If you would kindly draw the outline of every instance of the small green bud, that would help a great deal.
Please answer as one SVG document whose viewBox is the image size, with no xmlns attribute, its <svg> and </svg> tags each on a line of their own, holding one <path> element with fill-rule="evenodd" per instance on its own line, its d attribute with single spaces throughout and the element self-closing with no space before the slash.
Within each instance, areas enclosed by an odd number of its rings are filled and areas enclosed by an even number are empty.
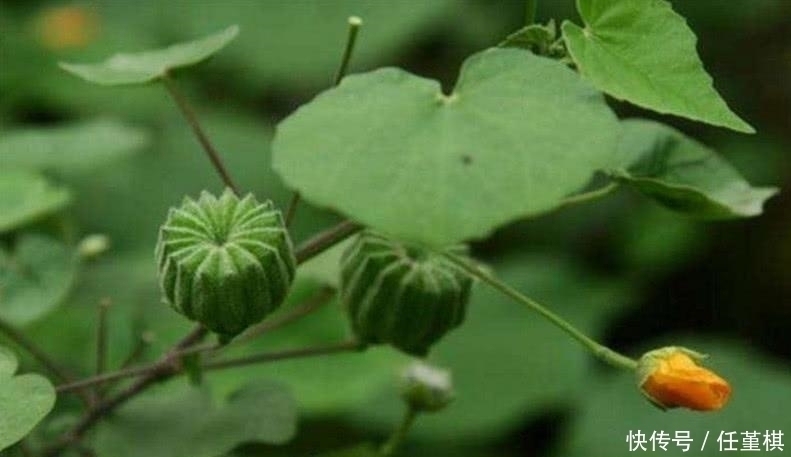
<svg viewBox="0 0 791 457">
<path fill-rule="evenodd" d="M 452 263 L 441 253 L 399 243 L 371 233 L 362 233 L 343 255 L 341 262 L 341 298 L 351 321 L 352 330 L 361 342 L 372 344 L 389 344 L 409 354 L 424 356 L 432 345 L 448 332 L 463 322 L 472 283 L 472 279 Z"/>
<path fill-rule="evenodd" d="M 262 319 L 277 308 L 285 298 L 295 274 L 295 262 L 291 240 L 283 224 L 281 214 L 270 201 L 260 204 L 251 194 L 241 199 L 227 189 L 219 199 L 205 191 L 196 202 L 186 197 L 181 207 L 171 209 L 166 221 L 160 230 L 156 253 L 161 285 L 166 301 L 178 312 L 219 334 L 221 340 L 228 340 Z"/>
<path fill-rule="evenodd" d="M 110 248 L 110 239 L 107 235 L 101 234 L 93 234 L 85 236 L 79 243 L 77 251 L 80 257 L 86 259 L 93 259 L 99 256 L 105 252 Z"/>
<path fill-rule="evenodd" d="M 434 412 L 445 408 L 455 397 L 451 376 L 450 372 L 421 362 L 416 362 L 405 370 L 402 376 L 401 396 L 412 410 L 424 412 Z"/>
</svg>

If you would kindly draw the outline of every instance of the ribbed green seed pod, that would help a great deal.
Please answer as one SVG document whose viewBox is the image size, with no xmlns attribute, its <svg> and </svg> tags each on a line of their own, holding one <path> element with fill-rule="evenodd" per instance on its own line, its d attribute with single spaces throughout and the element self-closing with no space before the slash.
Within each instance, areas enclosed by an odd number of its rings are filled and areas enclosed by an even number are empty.
<svg viewBox="0 0 791 457">
<path fill-rule="evenodd" d="M 161 286 L 166 300 L 174 309 L 188 318 L 201 323 L 219 335 L 221 340 L 229 340 L 276 309 L 285 298 L 295 273 L 295 260 L 291 241 L 284 226 L 281 214 L 270 201 L 260 204 L 251 194 L 241 199 L 227 189 L 219 199 L 205 191 L 197 201 L 185 197 L 181 207 L 170 209 L 166 222 L 160 229 L 156 252 Z"/>
<path fill-rule="evenodd" d="M 412 355 L 424 356 L 432 345 L 448 332 L 463 322 L 472 283 L 471 278 L 439 253 L 404 245 L 372 233 L 362 233 L 344 254 L 341 261 L 341 297 L 350 318 L 353 331 L 361 342 L 373 344 L 386 343 Z M 455 253 L 465 254 L 467 250 L 461 246 L 449 249 Z"/>
</svg>

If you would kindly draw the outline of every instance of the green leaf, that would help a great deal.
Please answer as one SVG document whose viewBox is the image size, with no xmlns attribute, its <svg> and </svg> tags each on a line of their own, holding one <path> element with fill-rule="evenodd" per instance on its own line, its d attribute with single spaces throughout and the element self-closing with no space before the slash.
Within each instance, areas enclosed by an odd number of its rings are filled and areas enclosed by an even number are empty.
<svg viewBox="0 0 791 457">
<path fill-rule="evenodd" d="M 191 41 L 175 44 L 163 49 L 145 51 L 134 53 L 117 53 L 101 63 L 91 64 L 60 63 L 61 68 L 89 82 L 104 85 L 114 85 L 143 84 L 151 82 L 164 76 L 172 70 L 196 64 L 210 57 L 222 49 L 236 37 L 239 31 L 239 27 L 234 25 L 211 35 Z"/>
<path fill-rule="evenodd" d="M 17 368 L 17 360 L 14 354 L 7 348 L 0 346 L 0 412 L 0 451 L 10 446 L 25 437 L 52 409 L 55 403 L 56 397 L 55 389 L 47 379 L 37 374 L 28 374 L 13 376 Z"/>
<path fill-rule="evenodd" d="M 99 428 L 95 446 L 99 455 L 112 455 L 118 457 L 214 457 L 228 452 L 240 443 L 253 441 L 270 444 L 283 444 L 295 435 L 297 417 L 292 396 L 280 385 L 257 381 L 231 394 L 222 405 L 215 405 L 208 390 L 182 385 L 168 386 L 164 389 L 147 392 L 106 419 Z"/>
<path fill-rule="evenodd" d="M 59 211 L 70 203 L 70 194 L 66 189 L 53 186 L 43 177 L 36 173 L 18 170 L 0 171 L 0 234 L 17 228 L 49 214 Z"/>
<path fill-rule="evenodd" d="M 620 160 L 627 168 L 612 172 L 615 178 L 631 186 L 669 208 L 700 218 L 717 219 L 755 216 L 761 214 L 764 202 L 779 191 L 774 187 L 753 187 L 730 165 L 713 151 L 694 140 L 671 128 L 652 121 L 638 120 L 623 121 L 623 136 L 619 148 Z"/>
<path fill-rule="evenodd" d="M 99 120 L 55 127 L 38 127 L 6 131 L 0 139 L 0 161 L 4 166 L 20 168 L 30 168 L 61 171 L 78 171 L 89 170 L 95 167 L 127 156 L 143 148 L 149 141 L 148 135 L 141 130 L 116 121 L 108 120 Z"/>
<path fill-rule="evenodd" d="M 631 457 L 626 439 L 628 432 L 640 430 L 648 437 L 654 432 L 664 431 L 674 438 L 675 431 L 689 431 L 693 440 L 689 454 L 698 456 L 722 456 L 717 439 L 720 432 L 736 432 L 736 449 L 741 447 L 742 432 L 759 431 L 762 437 L 760 446 L 763 452 L 763 434 L 768 430 L 781 430 L 786 434 L 782 440 L 787 443 L 786 437 L 791 424 L 791 396 L 786 394 L 791 388 L 791 378 L 786 367 L 755 352 L 729 342 L 702 340 L 678 336 L 674 338 L 664 338 L 653 347 L 678 344 L 710 354 L 705 364 L 727 380 L 733 388 L 733 394 L 729 403 L 720 411 L 704 414 L 681 409 L 676 409 L 663 412 L 652 405 L 637 391 L 634 376 L 623 372 L 597 379 L 590 379 L 586 385 L 588 392 L 580 406 L 570 429 L 570 437 L 563 440 L 564 445 L 556 455 L 567 457 L 598 456 Z M 655 450 L 658 455 L 685 455 L 671 440 L 667 451 Z M 701 447 L 708 431 L 709 436 L 702 452 Z M 647 452 L 651 453 L 651 442 L 647 442 Z"/>
<path fill-rule="evenodd" d="M 456 399 L 440 413 L 421 417 L 410 432 L 411 438 L 435 441 L 446 440 L 460 445 L 484 442 L 502 434 L 505 430 L 536 417 L 548 409 L 567 406 L 583 395 L 592 357 L 580 345 L 547 321 L 484 284 L 479 283 L 474 290 L 465 322 L 461 327 L 447 335 L 430 353 L 430 362 L 452 371 Z M 627 305 L 631 296 L 628 285 L 593 275 L 566 260 L 545 256 L 513 256 L 492 266 L 498 277 L 562 315 L 588 335 L 596 338 L 610 317 Z M 368 401 L 356 417 L 362 425 L 378 425 L 384 430 L 390 429 L 404 412 L 393 382 L 376 403 Z"/>
<path fill-rule="evenodd" d="M 400 238 L 435 245 L 444 245 L 475 237 L 482 237 L 504 223 L 553 209 L 564 196 L 583 186 L 595 170 L 610 164 L 617 139 L 618 124 L 600 95 L 563 64 L 516 49 L 493 49 L 471 56 L 463 65 L 455 90 L 449 95 L 443 95 L 439 83 L 391 68 L 345 78 L 341 85 L 318 96 L 279 125 L 273 145 L 274 169 L 309 201 L 339 210 L 351 218 Z"/>
<path fill-rule="evenodd" d="M 37 319 L 49 312 L 65 298 L 73 284 L 77 268 L 77 259 L 72 250 L 62 243 L 51 238 L 39 235 L 23 235 L 18 241 L 13 252 L 0 250 L 0 317 L 16 325 L 24 325 Z"/>
<path fill-rule="evenodd" d="M 712 79 L 705 70 L 696 52 L 696 38 L 682 17 L 674 12 L 670 4 L 664 0 L 577 0 L 577 8 L 586 26 L 584 29 L 566 20 L 562 25 L 562 31 L 570 54 L 582 75 L 603 91 L 615 97 L 658 112 L 672 114 L 746 133 L 754 133 L 754 129 L 731 111 L 712 85 Z"/>
</svg>

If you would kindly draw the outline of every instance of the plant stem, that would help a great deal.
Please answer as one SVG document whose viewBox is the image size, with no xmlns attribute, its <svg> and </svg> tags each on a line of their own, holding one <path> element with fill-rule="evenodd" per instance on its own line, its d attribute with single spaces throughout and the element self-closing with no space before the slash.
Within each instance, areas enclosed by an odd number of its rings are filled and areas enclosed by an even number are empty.
<svg viewBox="0 0 791 457">
<path fill-rule="evenodd" d="M 333 86 L 337 86 L 347 73 L 349 63 L 355 47 L 359 30 L 363 22 L 359 17 L 351 16 L 347 20 L 348 24 L 348 28 L 346 44 L 344 50 L 339 67 L 334 77 Z M 288 206 L 285 217 L 284 223 L 286 227 L 290 226 L 294 218 L 301 196 L 299 192 L 294 192 Z"/>
<path fill-rule="evenodd" d="M 362 226 L 352 221 L 346 220 L 318 234 L 299 245 L 295 251 L 295 256 L 298 264 L 302 264 L 306 261 L 361 230 Z"/>
<path fill-rule="evenodd" d="M 108 329 L 107 316 L 111 303 L 109 299 L 105 298 L 100 301 L 97 311 L 98 315 L 97 345 L 96 356 L 96 374 L 99 375 L 105 371 L 107 360 L 108 336 Z"/>
<path fill-rule="evenodd" d="M 335 289 L 328 287 L 323 287 L 303 302 L 303 303 L 292 308 L 288 312 L 263 321 L 259 324 L 248 329 L 238 340 L 234 340 L 232 344 L 249 341 L 256 338 L 262 334 L 281 327 L 297 320 L 317 310 L 327 303 L 335 294 Z"/>
<path fill-rule="evenodd" d="M 44 351 L 11 324 L 0 318 L 0 332 L 6 335 L 10 340 L 29 353 L 35 359 L 54 377 L 61 382 L 69 382 L 73 381 L 73 377 Z M 92 393 L 84 390 L 79 390 L 78 393 L 80 397 L 86 405 L 92 405 L 94 401 Z"/>
<path fill-rule="evenodd" d="M 226 186 L 232 190 L 235 194 L 239 194 L 238 188 L 234 183 L 222 161 L 218 152 L 209 139 L 197 118 L 195 112 L 185 97 L 176 86 L 175 82 L 169 75 L 165 75 L 161 79 L 165 87 L 187 121 L 202 147 L 208 156 L 212 164 Z"/>
<path fill-rule="evenodd" d="M 525 25 L 530 25 L 535 23 L 536 19 L 537 4 L 538 0 L 525 0 Z"/>
<path fill-rule="evenodd" d="M 356 16 L 350 16 L 347 20 L 348 26 L 346 43 L 339 67 L 336 73 L 333 83 L 334 87 L 338 85 L 346 74 L 356 43 L 359 30 L 363 23 L 362 19 Z"/>
<path fill-rule="evenodd" d="M 387 441 L 380 447 L 380 455 L 384 457 L 389 457 L 393 455 L 397 449 L 403 442 L 407 434 L 418 414 L 418 411 L 411 407 L 408 407 L 399 425 L 391 434 Z"/>
<path fill-rule="evenodd" d="M 144 331 L 139 336 L 134 347 L 121 365 L 121 369 L 130 367 L 142 357 L 146 349 L 151 345 L 155 338 L 153 333 L 149 331 Z"/>
<path fill-rule="evenodd" d="M 62 434 L 58 440 L 49 447 L 42 451 L 42 457 L 55 457 L 59 455 L 69 446 L 80 441 L 85 433 L 89 430 L 103 417 L 113 411 L 128 400 L 147 389 L 156 383 L 175 375 L 181 368 L 174 356 L 179 350 L 193 345 L 200 341 L 208 334 L 208 330 L 202 326 L 198 325 L 161 358 L 159 363 L 134 383 L 113 397 L 102 400 L 96 407 L 89 409 L 85 415 L 75 424 L 73 428 Z"/>
<path fill-rule="evenodd" d="M 351 351 L 356 351 L 362 349 L 363 345 L 355 340 L 349 340 L 338 343 L 325 346 L 321 346 L 270 352 L 248 356 L 223 360 L 206 362 L 202 365 L 205 370 L 211 370 L 224 369 L 277 361 L 290 359 L 332 354 Z"/>
<path fill-rule="evenodd" d="M 477 266 L 462 258 L 452 253 L 443 254 L 450 260 L 473 276 L 485 282 L 498 291 L 538 313 L 590 350 L 593 355 L 613 366 L 633 371 L 637 365 L 636 361 L 594 341 L 564 319 L 534 300 L 524 295 L 507 284 L 492 276 Z"/>
</svg>

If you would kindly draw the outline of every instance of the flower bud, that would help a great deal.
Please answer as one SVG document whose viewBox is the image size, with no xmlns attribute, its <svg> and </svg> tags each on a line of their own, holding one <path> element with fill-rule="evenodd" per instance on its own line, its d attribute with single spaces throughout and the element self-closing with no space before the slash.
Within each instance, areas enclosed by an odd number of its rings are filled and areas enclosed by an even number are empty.
<svg viewBox="0 0 791 457">
<path fill-rule="evenodd" d="M 711 411 L 721 409 L 727 402 L 731 393 L 731 388 L 727 381 L 700 365 L 707 356 L 685 348 L 672 346 L 649 351 L 640 358 L 636 371 L 638 385 L 645 396 L 653 403 L 662 409 L 681 407 L 699 411 Z"/>
<path fill-rule="evenodd" d="M 401 396 L 413 411 L 430 412 L 439 411 L 448 405 L 455 398 L 450 371 L 437 368 L 422 362 L 415 362 L 404 371 L 402 377 Z"/>
<path fill-rule="evenodd" d="M 258 203 L 251 194 L 241 199 L 227 189 L 219 199 L 204 191 L 197 201 L 186 198 L 181 207 L 170 210 L 167 220 L 160 230 L 156 252 L 161 285 L 166 301 L 176 310 L 192 320 L 199 322 L 220 335 L 221 340 L 228 340 L 276 309 L 285 298 L 295 273 L 295 261 L 291 242 L 283 224 L 281 213 L 274 209 L 271 202 Z"/>
<path fill-rule="evenodd" d="M 389 344 L 411 355 L 424 356 L 432 345 L 450 330 L 460 325 L 464 317 L 472 283 L 472 279 L 441 254 L 418 247 L 404 245 L 372 233 L 363 233 L 345 252 L 341 261 L 341 298 L 351 321 L 352 330 L 360 342 L 372 344 Z"/>
<path fill-rule="evenodd" d="M 101 234 L 92 234 L 85 237 L 79 242 L 77 250 L 80 257 L 87 259 L 93 259 L 99 256 L 105 252 L 110 248 L 110 239 L 107 235 Z"/>
</svg>

